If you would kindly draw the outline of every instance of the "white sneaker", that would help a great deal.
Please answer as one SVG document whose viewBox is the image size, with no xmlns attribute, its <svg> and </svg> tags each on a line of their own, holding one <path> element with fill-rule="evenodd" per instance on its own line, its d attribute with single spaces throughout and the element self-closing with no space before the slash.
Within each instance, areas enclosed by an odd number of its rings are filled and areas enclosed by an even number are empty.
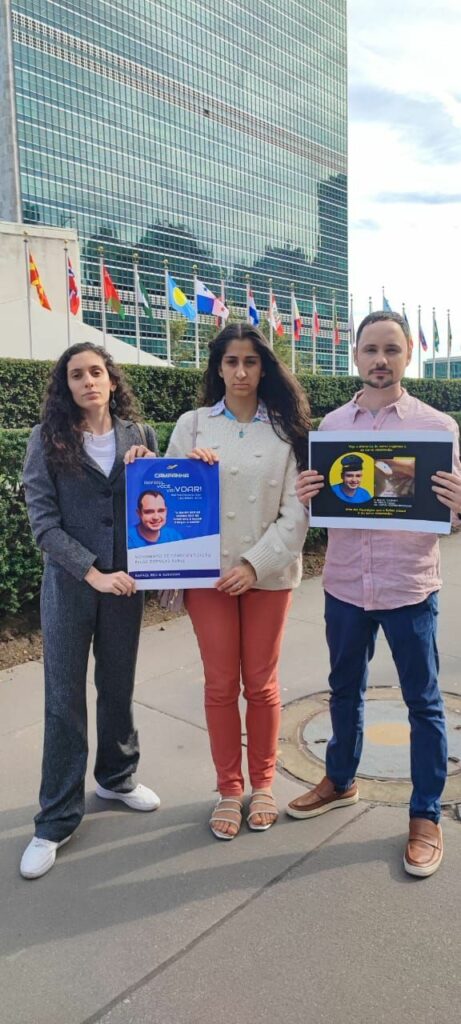
<svg viewBox="0 0 461 1024">
<path fill-rule="evenodd" d="M 32 879 L 37 878 L 47 873 L 54 865 L 56 858 L 56 850 L 71 840 L 71 834 L 59 842 L 56 842 L 37 837 L 34 837 L 29 844 L 23 854 L 20 865 L 20 872 L 22 876 L 27 879 Z"/>
<path fill-rule="evenodd" d="M 139 783 L 131 792 L 119 792 L 103 788 L 99 783 L 96 783 L 96 794 L 101 798 L 111 800 L 120 800 L 132 809 L 140 811 L 152 811 L 156 809 L 160 806 L 160 799 L 154 791 Z"/>
</svg>

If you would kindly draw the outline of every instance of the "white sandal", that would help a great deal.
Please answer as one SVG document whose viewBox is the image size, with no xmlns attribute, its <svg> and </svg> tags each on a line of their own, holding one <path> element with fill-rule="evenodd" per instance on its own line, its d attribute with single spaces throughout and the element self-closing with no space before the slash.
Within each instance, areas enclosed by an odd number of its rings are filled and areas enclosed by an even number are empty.
<svg viewBox="0 0 461 1024">
<path fill-rule="evenodd" d="M 247 824 L 250 830 L 255 831 L 265 831 L 272 827 L 276 822 L 278 818 L 278 811 L 273 794 L 261 790 L 257 790 L 252 793 L 250 800 L 250 810 L 247 816 Z M 257 825 L 253 824 L 251 819 L 255 816 L 263 814 L 271 814 L 275 816 L 272 821 L 263 825 Z M 259 808 L 255 805 L 261 805 Z"/>
<path fill-rule="evenodd" d="M 212 812 L 209 822 L 209 826 L 213 834 L 217 839 L 224 840 L 233 840 L 240 830 L 242 819 L 242 801 L 238 798 L 226 797 L 220 796 Z M 220 821 L 236 826 L 236 833 L 225 833 L 213 827 L 214 823 Z M 235 818 L 228 817 L 225 813 L 235 815 Z"/>
</svg>

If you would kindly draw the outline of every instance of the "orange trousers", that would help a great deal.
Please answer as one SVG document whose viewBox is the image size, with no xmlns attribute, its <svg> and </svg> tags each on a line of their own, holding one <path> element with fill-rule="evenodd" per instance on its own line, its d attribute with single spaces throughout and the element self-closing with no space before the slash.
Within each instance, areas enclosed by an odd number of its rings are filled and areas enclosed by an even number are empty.
<svg viewBox="0 0 461 1024">
<path fill-rule="evenodd" d="M 249 590 L 240 597 L 231 597 L 216 590 L 187 590 L 184 601 L 197 637 L 204 668 L 205 682 L 205 709 L 212 756 L 217 774 L 217 788 L 222 795 L 239 795 L 243 792 L 241 719 L 238 705 L 242 680 L 244 696 L 247 702 L 246 720 L 248 765 L 252 788 L 270 788 L 274 777 L 280 718 L 280 697 L 278 679 L 278 665 L 284 627 L 291 600 L 291 590 L 273 591 Z"/>
</svg>

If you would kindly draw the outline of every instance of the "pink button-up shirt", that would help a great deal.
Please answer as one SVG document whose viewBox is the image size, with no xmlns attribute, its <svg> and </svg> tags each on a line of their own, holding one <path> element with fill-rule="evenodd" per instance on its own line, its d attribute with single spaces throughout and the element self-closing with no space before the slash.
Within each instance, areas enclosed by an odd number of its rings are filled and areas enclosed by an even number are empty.
<svg viewBox="0 0 461 1024">
<path fill-rule="evenodd" d="M 329 536 L 323 579 L 324 589 L 336 598 L 368 610 L 391 609 L 420 602 L 441 587 L 439 542 L 436 534 L 402 531 L 353 530 L 332 528 L 328 530 Z M 357 404 L 357 394 L 352 401 L 327 415 L 319 426 L 320 430 L 341 430 L 345 432 L 372 430 L 387 432 L 419 429 L 426 430 L 448 430 L 454 434 L 454 471 L 461 473 L 459 453 L 459 431 L 455 420 L 404 392 L 396 402 L 381 409 L 376 416 Z"/>
</svg>

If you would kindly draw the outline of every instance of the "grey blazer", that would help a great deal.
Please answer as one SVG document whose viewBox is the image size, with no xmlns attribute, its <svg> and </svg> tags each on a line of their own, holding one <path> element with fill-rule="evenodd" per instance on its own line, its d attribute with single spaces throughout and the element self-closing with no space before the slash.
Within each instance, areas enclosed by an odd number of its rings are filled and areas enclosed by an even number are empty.
<svg viewBox="0 0 461 1024">
<path fill-rule="evenodd" d="M 133 422 L 113 417 L 117 453 L 109 478 L 105 475 L 97 464 L 84 452 L 82 464 L 83 474 L 61 470 L 53 471 L 45 457 L 40 425 L 34 426 L 29 441 L 24 465 L 23 478 L 28 514 L 34 538 L 45 555 L 45 563 L 57 563 L 78 580 L 83 580 L 92 564 L 101 571 L 126 570 L 125 478 L 123 456 L 132 445 L 144 443 L 140 428 Z M 157 440 L 154 430 L 146 424 L 144 428 L 147 445 L 153 451 L 158 452 Z"/>
</svg>

